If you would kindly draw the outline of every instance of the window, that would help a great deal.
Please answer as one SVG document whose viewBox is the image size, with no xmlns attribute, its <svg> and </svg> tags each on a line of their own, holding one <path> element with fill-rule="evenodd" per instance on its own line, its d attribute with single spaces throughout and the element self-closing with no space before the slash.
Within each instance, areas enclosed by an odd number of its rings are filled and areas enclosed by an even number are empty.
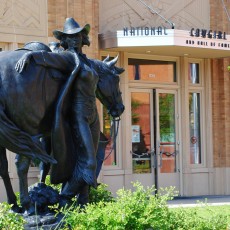
<svg viewBox="0 0 230 230">
<path fill-rule="evenodd" d="M 140 80 L 150 82 L 163 82 L 167 83 L 172 82 L 170 83 L 175 82 L 177 81 L 176 76 L 176 62 L 170 61 L 151 60 L 139 59 L 129 59 L 128 63 L 129 67 L 128 65 L 129 80 Z"/>
<path fill-rule="evenodd" d="M 189 63 L 189 71 L 188 75 L 190 84 L 198 84 L 200 83 L 199 72 L 199 64 L 197 63 Z"/>
<path fill-rule="evenodd" d="M 150 127 L 151 127 L 150 123 L 151 119 L 150 110 L 150 94 L 147 92 L 131 92 L 131 117 L 132 149 L 133 171 L 133 173 L 138 174 L 151 173 L 152 169 L 151 158 L 151 151 L 150 153 L 151 145 L 151 132 Z"/>
<path fill-rule="evenodd" d="M 202 80 L 200 75 L 202 66 L 202 62 L 201 61 L 193 60 L 191 59 L 188 66 L 188 74 L 189 92 L 188 96 L 189 103 L 188 101 L 189 111 L 189 154 L 190 164 L 194 165 L 198 165 L 202 164 L 203 156 L 202 134 L 202 127 L 201 123 L 202 119 L 202 97 L 204 89 L 202 85 Z"/>
<path fill-rule="evenodd" d="M 110 115 L 108 115 L 107 110 L 103 105 L 103 133 L 107 139 L 108 140 L 104 140 L 106 145 L 105 148 L 104 165 L 107 166 L 113 165 L 117 165 L 117 155 L 116 142 L 118 133 L 118 121 L 114 121 Z M 102 139 L 101 141 L 103 141 Z M 114 142 L 115 140 L 115 144 Z"/>
<path fill-rule="evenodd" d="M 200 125 L 200 95 L 201 94 L 193 92 L 195 93 L 189 93 L 189 120 L 190 140 L 190 163 L 193 164 L 201 164 L 201 143 L 200 132 L 201 134 Z"/>
</svg>

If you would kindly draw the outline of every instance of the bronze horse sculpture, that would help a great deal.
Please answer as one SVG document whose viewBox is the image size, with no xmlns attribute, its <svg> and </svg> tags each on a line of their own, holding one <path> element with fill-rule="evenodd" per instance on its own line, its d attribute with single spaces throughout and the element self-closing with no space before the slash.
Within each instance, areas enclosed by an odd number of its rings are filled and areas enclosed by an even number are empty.
<svg viewBox="0 0 230 230">
<path fill-rule="evenodd" d="M 54 166 L 60 164 L 54 158 L 46 153 L 40 141 L 40 138 L 50 137 L 53 131 L 53 126 L 56 109 L 61 94 L 63 94 L 63 86 L 69 82 L 68 73 L 61 73 L 54 69 L 39 66 L 32 62 L 23 73 L 19 73 L 15 70 L 15 66 L 18 60 L 28 51 L 24 50 L 15 51 L 1 52 L 0 55 L 0 176 L 2 177 L 7 193 L 8 203 L 13 205 L 12 210 L 19 211 L 16 199 L 10 180 L 8 172 L 8 164 L 6 154 L 6 149 L 18 154 L 17 169 L 19 175 L 20 189 L 20 198 L 22 207 L 26 210 L 31 210 L 31 204 L 28 192 L 27 175 L 29 158 L 38 159 L 46 163 L 50 163 Z M 104 62 L 97 60 L 91 60 L 91 63 L 99 76 L 96 92 L 97 98 L 106 106 L 109 114 L 113 117 L 118 117 L 123 113 L 124 108 L 119 87 L 119 75 L 125 70 L 115 66 L 117 58 L 110 61 L 107 58 Z M 66 116 L 65 126 L 69 126 L 68 121 L 68 111 L 71 100 L 67 100 L 77 92 L 69 91 L 68 96 L 62 103 L 65 103 L 64 108 Z M 63 177 L 60 182 L 65 182 L 72 169 L 67 169 L 67 177 Z M 25 160 L 20 160 L 21 156 Z M 58 143 L 52 143 L 53 146 Z M 49 72 L 49 77 L 48 77 L 47 72 Z M 69 163 L 71 165 L 71 159 Z"/>
</svg>

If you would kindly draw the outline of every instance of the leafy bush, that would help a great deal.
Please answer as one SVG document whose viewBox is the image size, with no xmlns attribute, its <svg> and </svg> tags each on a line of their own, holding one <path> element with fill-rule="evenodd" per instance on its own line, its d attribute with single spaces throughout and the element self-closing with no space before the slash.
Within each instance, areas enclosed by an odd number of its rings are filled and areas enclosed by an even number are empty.
<svg viewBox="0 0 230 230">
<path fill-rule="evenodd" d="M 49 175 L 47 176 L 46 177 L 45 183 L 47 186 L 51 186 L 51 187 L 59 192 L 61 191 L 62 184 L 54 184 L 56 185 L 52 184 L 51 185 L 50 179 L 50 175 Z"/>
<path fill-rule="evenodd" d="M 117 197 L 115 201 L 92 203 L 87 205 L 84 210 L 77 209 L 69 210 L 64 210 L 65 220 L 66 224 L 72 229 L 83 230 L 95 230 L 99 229 L 112 230 L 168 230 L 188 230 L 186 229 L 195 230 L 217 230 L 227 229 L 227 215 L 211 215 L 207 218 L 202 218 L 197 214 L 196 209 L 188 210 L 182 208 L 174 209 L 168 207 L 167 202 L 168 200 L 172 199 L 175 193 L 172 187 L 165 190 L 162 190 L 160 194 L 154 195 L 155 190 L 154 187 L 144 189 L 140 183 L 133 183 L 134 191 L 121 189 L 117 193 Z"/>
<path fill-rule="evenodd" d="M 224 213 L 224 212 L 220 214 L 213 211 L 212 207 L 205 205 L 203 207 L 208 210 L 208 214 L 204 216 L 199 215 L 198 208 L 187 209 L 189 208 L 169 208 L 166 201 L 173 199 L 176 193 L 172 187 L 161 191 L 155 195 L 155 189 L 152 187 L 146 189 L 138 182 L 133 183 L 133 190 L 128 190 L 122 189 L 118 190 L 116 198 L 112 198 L 111 193 L 106 190 L 107 185 L 101 184 L 97 190 L 91 188 L 90 197 L 90 202 L 84 209 L 76 208 L 75 203 L 69 209 L 61 209 L 61 215 L 64 216 L 62 224 L 65 224 L 66 228 L 64 229 L 87 230 L 96 230 L 100 229 L 109 230 L 192 230 L 226 230 L 230 221 L 230 214 Z M 24 221 L 22 217 L 14 213 L 10 212 L 10 205 L 3 203 L 0 206 L 0 228 L 5 230 L 10 229 L 21 230 L 23 228 Z"/>
<path fill-rule="evenodd" d="M 149 188 L 145 189 L 138 182 L 133 184 L 135 191 L 128 190 L 122 189 L 118 190 L 117 197 L 115 201 L 94 203 L 87 205 L 84 210 L 73 210 L 72 212 L 64 211 L 65 219 L 66 223 L 74 229 L 82 230 L 89 229 L 102 229 L 113 230 L 120 229 L 136 229 L 134 230 L 143 229 L 168 229 L 166 220 L 170 213 L 170 211 L 167 205 L 167 200 L 172 199 L 173 191 L 173 187 L 165 191 L 165 195 L 153 195 L 155 191 L 154 187 Z"/>
<path fill-rule="evenodd" d="M 94 203 L 105 202 L 109 202 L 114 201 L 114 199 L 111 192 L 107 190 L 107 187 L 109 187 L 105 184 L 101 183 L 97 188 L 98 189 L 94 189 L 92 186 L 90 189 L 89 199 L 89 203 Z"/>
<path fill-rule="evenodd" d="M 22 230 L 24 229 L 24 225 L 25 221 L 24 221 L 23 217 L 18 214 L 14 213 L 10 210 L 11 206 L 9 204 L 5 203 L 0 203 L 0 229 L 7 230 Z"/>
</svg>

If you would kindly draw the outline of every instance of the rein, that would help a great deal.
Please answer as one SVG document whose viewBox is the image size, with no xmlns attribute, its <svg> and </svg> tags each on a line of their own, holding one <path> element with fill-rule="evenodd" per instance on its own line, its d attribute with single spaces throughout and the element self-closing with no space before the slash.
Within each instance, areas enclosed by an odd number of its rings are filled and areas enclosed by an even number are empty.
<svg viewBox="0 0 230 230">
<path fill-rule="evenodd" d="M 105 142 L 109 143 L 112 139 L 113 141 L 113 145 L 111 146 L 109 154 L 103 159 L 100 159 L 104 161 L 107 160 L 112 153 L 116 145 L 116 142 L 119 128 L 120 118 L 119 116 L 118 118 L 114 118 L 112 119 L 113 123 L 113 126 L 116 126 L 116 121 L 117 123 L 117 125 L 115 133 L 113 131 L 113 133 L 112 132 L 112 125 L 110 128 L 110 139 L 106 141 L 98 141 L 101 143 L 107 143 Z M 113 134 L 114 133 L 114 137 Z"/>
<path fill-rule="evenodd" d="M 117 102 L 116 101 L 117 96 L 113 91 L 112 89 L 108 88 L 109 87 L 105 84 L 102 84 L 101 88 L 98 83 L 97 88 L 96 92 L 97 96 L 97 97 L 106 108 L 107 106 L 107 110 L 110 112 L 112 108 L 116 105 Z M 113 143 L 107 156 L 105 157 L 104 155 L 104 159 L 99 159 L 103 161 L 107 160 L 112 153 L 115 148 L 116 144 L 117 137 L 119 128 L 120 117 L 113 117 L 112 122 L 113 123 L 111 127 L 110 128 L 110 139 L 109 139 L 105 141 L 99 141 L 99 143 L 108 143 L 112 141 L 113 139 Z M 106 71 L 107 75 L 109 73 L 114 75 L 115 73 L 111 71 L 111 68 L 115 69 L 114 68 L 115 61 L 113 65 L 109 65 L 105 63 L 104 62 L 102 66 L 102 62 L 94 62 L 94 64 L 97 70 L 97 72 L 99 76 L 99 82 L 100 80 L 102 81 Z M 108 94 L 106 97 L 105 95 L 106 93 L 102 92 L 106 90 L 107 94 Z M 109 97 L 111 91 L 114 93 L 110 96 Z M 115 127 L 115 130 L 112 129 L 112 127 Z M 117 123 L 117 128 L 116 125 L 116 121 Z"/>
</svg>

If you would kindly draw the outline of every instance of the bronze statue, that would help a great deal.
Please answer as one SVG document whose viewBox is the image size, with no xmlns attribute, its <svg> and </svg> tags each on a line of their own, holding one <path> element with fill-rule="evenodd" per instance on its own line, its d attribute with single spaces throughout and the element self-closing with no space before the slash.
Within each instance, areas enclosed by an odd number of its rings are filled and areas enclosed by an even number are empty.
<svg viewBox="0 0 230 230">
<path fill-rule="evenodd" d="M 31 52 L 27 50 L 22 50 L 0 53 L 0 92 L 1 96 L 0 107 L 0 172 L 6 187 L 9 202 L 16 207 L 16 199 L 11 186 L 7 169 L 6 148 L 17 153 L 21 156 L 37 158 L 45 162 L 56 163 L 52 165 L 51 174 L 51 182 L 56 183 L 65 183 L 62 194 L 67 200 L 79 193 L 90 185 L 96 186 L 96 154 L 100 131 L 98 116 L 95 103 L 96 95 L 107 108 L 108 112 L 114 117 L 120 116 L 124 110 L 119 87 L 119 76 L 124 70 L 115 66 L 117 57 L 109 62 L 107 58 L 104 62 L 90 59 L 80 52 L 83 45 L 81 31 L 87 36 L 89 27 L 80 27 L 72 18 L 64 27 L 63 31 L 56 32 L 60 35 L 67 46 L 67 50 L 60 53 L 55 53 L 44 51 Z M 20 191 L 23 195 L 21 203 L 26 209 L 30 210 L 31 204 L 25 186 L 25 176 L 20 182 Z M 41 144 L 40 138 L 49 137 L 50 135 L 52 140 L 52 157 L 47 154 Z M 18 160 L 18 172 L 23 164 Z"/>
<path fill-rule="evenodd" d="M 98 145 L 100 130 L 98 115 L 96 105 L 96 90 L 98 78 L 98 75 L 95 71 L 94 62 L 86 57 L 82 52 L 82 46 L 85 44 L 89 44 L 88 39 L 88 35 L 90 28 L 88 24 L 81 28 L 73 18 L 68 18 L 65 23 L 63 31 L 58 30 L 54 31 L 54 36 L 61 41 L 62 46 L 68 49 L 58 54 L 43 52 L 36 52 L 26 53 L 17 64 L 16 68 L 20 73 L 32 58 L 39 65 L 55 68 L 63 72 L 72 65 L 76 64 L 75 74 L 77 76 L 73 85 L 74 91 L 76 90 L 77 94 L 72 97 L 72 102 L 75 106 L 70 108 L 73 115 L 70 117 L 72 129 L 72 135 L 77 147 L 76 162 L 73 174 L 64 187 L 61 194 L 65 198 L 70 199 L 84 190 L 87 191 L 89 185 L 96 187 L 96 153 Z M 51 171 L 51 181 L 55 183 L 60 181 L 61 176 L 60 173 L 60 165 L 58 160 L 57 170 Z M 60 143 L 64 140 L 65 136 L 56 136 L 52 139 L 56 140 Z M 59 127 L 62 122 L 62 117 L 57 118 L 61 120 L 55 122 Z M 66 149 L 62 149 L 62 152 L 66 152 Z M 58 147 L 58 151 L 60 152 L 61 147 Z M 57 177 L 57 172 L 59 173 Z"/>
</svg>

